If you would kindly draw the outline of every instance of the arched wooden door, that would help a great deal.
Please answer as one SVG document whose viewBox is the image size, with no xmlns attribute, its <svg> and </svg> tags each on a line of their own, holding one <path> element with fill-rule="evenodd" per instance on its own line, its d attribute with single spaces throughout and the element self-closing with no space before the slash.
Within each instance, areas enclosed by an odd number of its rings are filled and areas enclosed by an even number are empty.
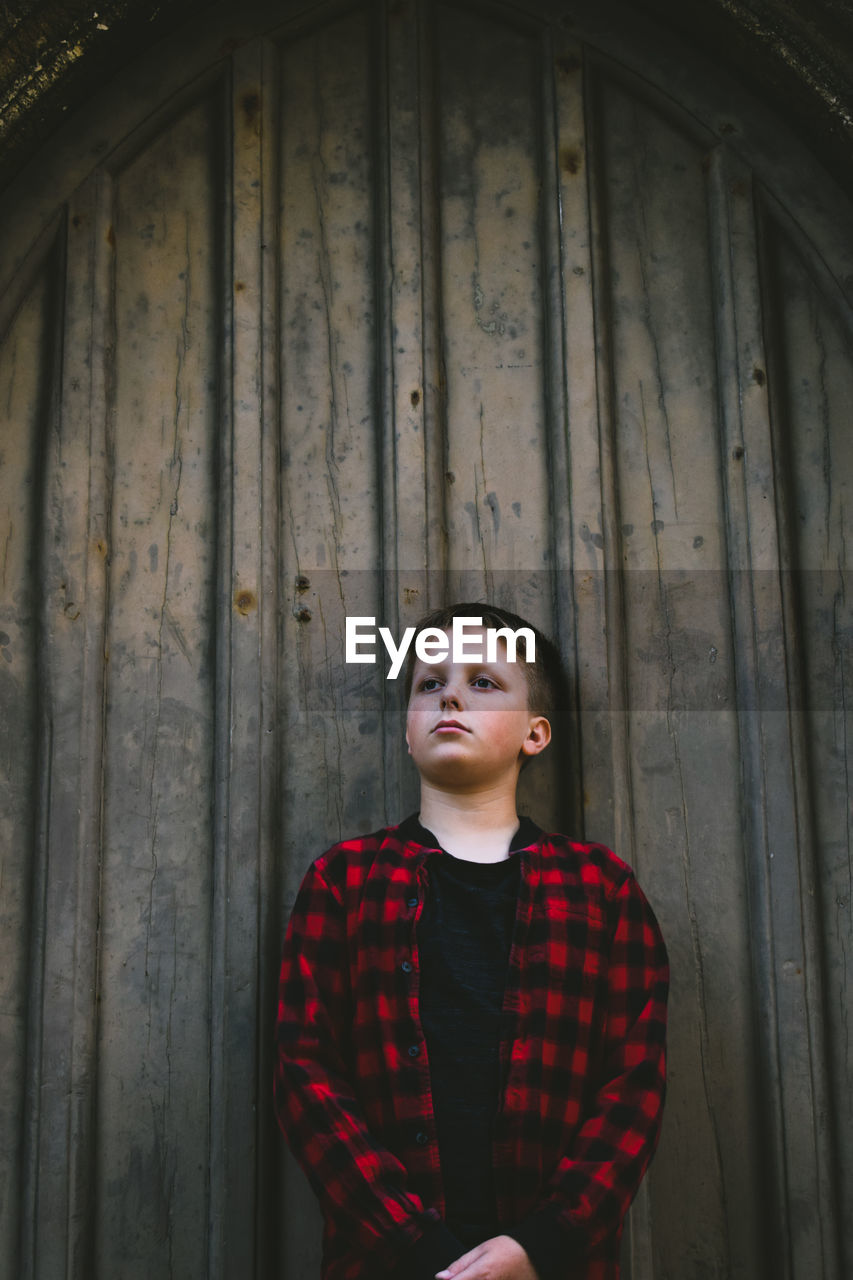
<svg viewBox="0 0 853 1280">
<path fill-rule="evenodd" d="M 279 941 L 305 865 L 332 840 L 410 811 L 417 793 L 398 746 L 399 696 L 380 667 L 343 665 L 343 617 L 370 614 L 397 630 L 443 596 L 491 597 L 530 616 L 559 637 L 575 691 L 569 748 L 526 794 L 539 819 L 609 843 L 635 865 L 664 926 L 673 965 L 669 1106 L 659 1155 L 632 1215 L 625 1269 L 635 1280 L 838 1279 L 853 1269 L 853 1158 L 847 993 L 851 969 L 849 522 L 853 479 L 850 207 L 807 153 L 718 68 L 620 5 L 397 3 L 227 5 L 101 91 L 16 182 L 1 204 L 0 476 L 2 761 L 0 1273 L 27 1279 L 316 1276 L 319 1221 L 301 1175 L 281 1153 L 270 1102 L 270 1038 Z"/>
</svg>

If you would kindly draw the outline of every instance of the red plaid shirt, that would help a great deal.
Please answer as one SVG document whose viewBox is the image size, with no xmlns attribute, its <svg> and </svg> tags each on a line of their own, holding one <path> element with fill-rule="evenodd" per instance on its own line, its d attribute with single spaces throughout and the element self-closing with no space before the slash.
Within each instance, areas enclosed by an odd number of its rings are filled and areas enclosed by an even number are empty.
<svg viewBox="0 0 853 1280">
<path fill-rule="evenodd" d="M 494 1131 L 493 1152 L 499 1222 L 509 1227 L 542 1212 L 553 1214 L 566 1239 L 566 1280 L 617 1280 L 620 1225 L 657 1144 L 665 1089 L 665 1033 L 668 965 L 660 928 L 629 867 L 607 849 L 551 834 L 514 854 L 522 859 L 516 917 L 504 999 L 507 1033 L 501 1043 L 502 1090 Z M 297 897 L 284 944 L 276 1037 L 275 1102 L 279 1123 L 319 1198 L 324 1218 L 323 1280 L 363 1280 L 391 1273 L 405 1252 L 444 1215 L 444 1202 L 426 1049 L 418 1009 L 418 955 L 416 928 L 428 888 L 427 849 L 390 828 L 333 846 L 309 867 Z"/>
</svg>

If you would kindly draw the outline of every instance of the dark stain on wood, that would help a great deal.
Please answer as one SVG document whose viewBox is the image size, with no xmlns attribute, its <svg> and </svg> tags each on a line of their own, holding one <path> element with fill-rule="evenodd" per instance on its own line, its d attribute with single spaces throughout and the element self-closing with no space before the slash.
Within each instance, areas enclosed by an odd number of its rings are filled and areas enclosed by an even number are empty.
<svg viewBox="0 0 853 1280">
<path fill-rule="evenodd" d="M 560 160 L 561 169 L 566 173 L 575 176 L 581 171 L 583 161 L 581 153 L 579 149 L 575 147 L 565 147 L 561 149 Z"/>
<path fill-rule="evenodd" d="M 247 589 L 243 589 L 236 594 L 235 599 L 235 606 L 238 612 L 243 616 L 247 616 L 257 608 L 257 599 L 254 593 Z"/>
<path fill-rule="evenodd" d="M 261 100 L 260 94 L 256 91 L 248 91 L 241 97 L 241 105 L 246 125 L 250 128 L 255 128 L 257 124 L 258 118 L 260 112 Z"/>
<path fill-rule="evenodd" d="M 570 76 L 581 68 L 582 64 L 580 58 L 574 54 L 564 54 L 555 57 L 555 66 L 559 74 L 565 76 Z"/>
</svg>

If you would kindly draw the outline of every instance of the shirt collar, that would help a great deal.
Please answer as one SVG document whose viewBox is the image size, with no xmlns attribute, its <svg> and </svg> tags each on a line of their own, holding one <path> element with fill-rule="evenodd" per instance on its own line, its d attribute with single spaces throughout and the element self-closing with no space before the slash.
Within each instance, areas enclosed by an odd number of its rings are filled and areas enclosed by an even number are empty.
<svg viewBox="0 0 853 1280">
<path fill-rule="evenodd" d="M 442 847 L 433 833 L 422 825 L 418 813 L 413 813 L 401 822 L 397 828 L 399 836 L 407 843 L 416 843 L 428 849 L 441 849 Z M 538 843 L 544 831 L 531 819 L 524 815 L 519 818 L 519 825 L 511 840 L 509 851 L 511 853 Z"/>
</svg>

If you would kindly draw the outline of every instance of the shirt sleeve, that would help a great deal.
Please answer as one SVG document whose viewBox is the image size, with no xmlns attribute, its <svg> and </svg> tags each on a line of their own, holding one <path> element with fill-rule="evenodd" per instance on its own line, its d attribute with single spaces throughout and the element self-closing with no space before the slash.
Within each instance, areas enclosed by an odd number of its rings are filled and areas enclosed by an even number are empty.
<svg viewBox="0 0 853 1280">
<path fill-rule="evenodd" d="M 406 1170 L 400 1161 L 370 1134 L 347 1063 L 346 1041 L 352 1023 L 344 908 L 316 865 L 311 864 L 297 896 L 283 947 L 275 1044 L 276 1053 L 274 1099 L 279 1125 L 319 1200 L 325 1216 L 330 1216 L 338 1229 L 360 1244 L 367 1256 L 386 1259 L 389 1266 L 428 1235 L 431 1245 L 437 1238 L 432 1229 L 440 1219 L 435 1209 L 427 1209 L 408 1187 Z"/>
<path fill-rule="evenodd" d="M 659 1137 L 666 1086 L 665 1041 L 669 972 L 666 950 L 656 919 L 632 873 L 626 877 L 610 901 L 611 934 L 603 1063 L 583 1120 L 551 1178 L 547 1196 L 517 1228 L 507 1232 L 528 1250 L 535 1267 L 539 1259 L 542 1280 L 553 1275 L 559 1235 L 564 1243 L 562 1275 L 566 1275 L 566 1257 L 581 1257 L 617 1228 L 628 1209 L 654 1153 Z"/>
</svg>

